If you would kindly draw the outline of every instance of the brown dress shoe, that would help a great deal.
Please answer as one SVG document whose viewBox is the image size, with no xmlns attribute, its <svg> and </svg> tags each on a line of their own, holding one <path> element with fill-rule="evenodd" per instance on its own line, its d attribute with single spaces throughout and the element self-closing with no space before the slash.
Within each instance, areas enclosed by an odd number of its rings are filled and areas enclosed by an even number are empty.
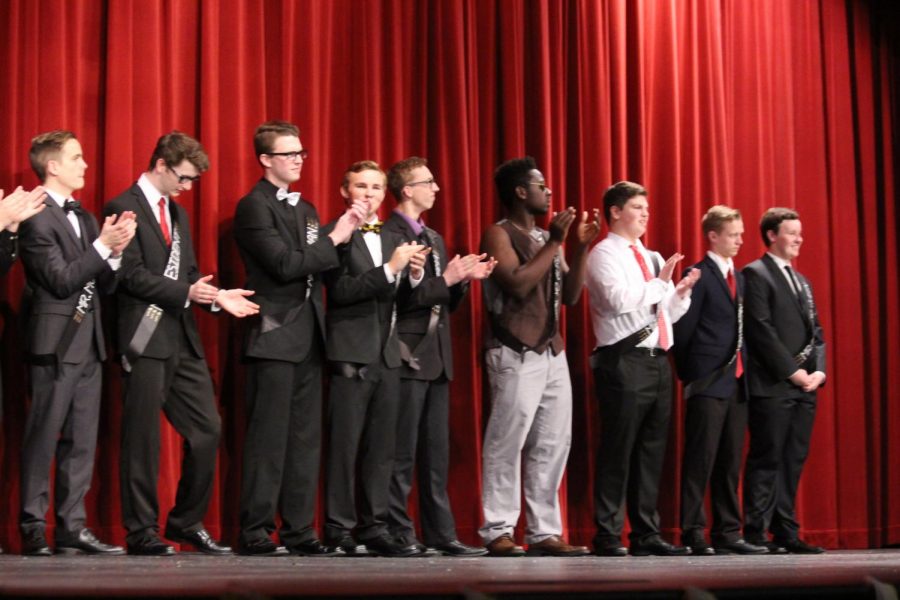
<svg viewBox="0 0 900 600">
<path fill-rule="evenodd" d="M 589 548 L 582 546 L 574 546 L 569 544 L 558 536 L 553 535 L 538 543 L 530 544 L 528 549 L 527 554 L 531 556 L 548 556 L 565 557 L 584 556 L 590 554 Z"/>
<path fill-rule="evenodd" d="M 526 554 L 524 549 L 520 546 L 516 545 L 512 538 L 508 535 L 502 535 L 493 540 L 486 546 L 489 556 L 498 557 L 518 557 Z"/>
</svg>

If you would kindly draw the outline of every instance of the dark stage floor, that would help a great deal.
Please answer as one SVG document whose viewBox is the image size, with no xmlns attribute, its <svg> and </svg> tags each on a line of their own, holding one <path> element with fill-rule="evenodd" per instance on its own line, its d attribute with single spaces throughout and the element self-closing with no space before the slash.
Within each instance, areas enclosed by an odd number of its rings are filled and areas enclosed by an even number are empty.
<svg viewBox="0 0 900 600">
<path fill-rule="evenodd" d="M 66 557 L 36 558 L 7 555 L 0 556 L 0 595 L 7 597 L 204 597 L 253 598 L 296 596 L 360 595 L 527 598 L 605 597 L 620 598 L 821 598 L 896 598 L 896 585 L 900 583 L 900 550 L 835 551 L 819 556 L 792 556 L 680 558 L 557 558 L 463 559 L 436 557 L 405 559 L 365 558 L 214 558 L 185 552 L 173 558 L 113 557 Z M 708 590 L 716 596 L 708 596 L 696 590 L 684 593 L 689 588 Z M 890 584 L 879 588 L 870 578 Z"/>
</svg>

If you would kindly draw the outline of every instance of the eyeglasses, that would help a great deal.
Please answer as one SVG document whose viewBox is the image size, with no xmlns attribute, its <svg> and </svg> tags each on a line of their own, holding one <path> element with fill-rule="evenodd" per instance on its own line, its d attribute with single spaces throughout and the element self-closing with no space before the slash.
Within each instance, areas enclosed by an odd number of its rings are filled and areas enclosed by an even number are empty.
<svg viewBox="0 0 900 600">
<path fill-rule="evenodd" d="M 304 149 L 303 150 L 286 152 L 274 152 L 264 153 L 270 156 L 277 156 L 282 157 L 290 161 L 295 161 L 299 158 L 304 161 L 308 158 L 308 151 Z"/>
<path fill-rule="evenodd" d="M 436 180 L 433 178 L 428 178 L 430 179 L 413 182 L 405 183 L 406 186 L 411 186 L 422 185 L 433 186 L 436 184 Z"/>
<path fill-rule="evenodd" d="M 547 186 L 545 182 L 529 182 L 529 185 L 534 185 L 538 186 L 541 192 L 552 191 L 549 186 Z"/>
<path fill-rule="evenodd" d="M 200 175 L 192 176 L 182 175 L 177 172 L 174 168 L 167 166 L 167 169 L 173 173 L 177 177 L 179 185 L 188 182 L 194 183 L 200 180 Z"/>
</svg>

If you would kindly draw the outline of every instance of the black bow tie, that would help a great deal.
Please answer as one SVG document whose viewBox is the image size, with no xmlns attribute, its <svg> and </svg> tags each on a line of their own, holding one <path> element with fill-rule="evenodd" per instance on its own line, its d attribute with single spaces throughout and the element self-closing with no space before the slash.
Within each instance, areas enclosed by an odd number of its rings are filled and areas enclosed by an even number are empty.
<svg viewBox="0 0 900 600">
<path fill-rule="evenodd" d="M 70 200 L 66 200 L 62 208 L 67 213 L 75 211 L 77 215 L 81 208 L 81 203 L 78 201 Z"/>
<path fill-rule="evenodd" d="M 360 227 L 360 231 L 364 233 L 371 232 L 378 234 L 380 234 L 381 229 L 383 225 L 383 222 L 377 221 L 371 224 L 366 224 Z"/>
</svg>

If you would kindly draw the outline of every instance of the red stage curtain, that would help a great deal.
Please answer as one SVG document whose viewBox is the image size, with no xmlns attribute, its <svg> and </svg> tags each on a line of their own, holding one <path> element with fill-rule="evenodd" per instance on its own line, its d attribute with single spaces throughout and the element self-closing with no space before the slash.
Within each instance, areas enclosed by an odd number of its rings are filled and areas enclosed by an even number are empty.
<svg viewBox="0 0 900 600">
<path fill-rule="evenodd" d="M 693 262 L 703 255 L 699 218 L 711 203 L 728 203 L 743 210 L 748 230 L 739 266 L 762 254 L 755 224 L 764 208 L 778 204 L 799 209 L 807 238 L 798 265 L 814 284 L 829 347 L 829 383 L 820 395 L 814 439 L 797 506 L 807 538 L 830 547 L 867 547 L 900 542 L 900 431 L 897 207 L 898 9 L 888 0 L 679 0 L 432 0 L 192 1 L 2 0 L 0 7 L 0 188 L 36 184 L 26 161 L 30 137 L 51 128 L 73 129 L 81 139 L 90 168 L 81 200 L 94 213 L 140 174 L 159 135 L 176 127 L 200 138 L 210 154 L 212 168 L 195 191 L 182 199 L 190 215 L 201 268 L 229 287 L 242 284 L 243 273 L 230 230 L 234 206 L 261 173 L 252 154 L 252 130 L 265 119 L 282 118 L 298 123 L 311 154 L 298 187 L 327 220 L 342 210 L 337 188 L 345 165 L 367 157 L 389 164 L 411 154 L 427 156 L 443 190 L 428 222 L 444 233 L 452 252 L 474 251 L 484 229 L 501 215 L 490 175 L 499 161 L 534 154 L 554 191 L 553 206 L 598 207 L 605 186 L 624 177 L 647 185 L 653 214 L 647 242 L 665 254 L 681 250 Z M 477 285 L 453 319 L 458 377 L 453 385 L 451 495 L 461 538 L 474 543 L 480 520 L 480 451 L 482 426 L 489 407 L 482 374 L 480 344 L 484 323 Z M 239 327 L 232 319 L 203 314 L 200 323 L 225 422 L 217 492 L 206 521 L 213 534 L 235 540 L 243 422 L 243 373 L 238 363 Z M 591 495 L 598 415 L 586 358 L 593 341 L 585 302 L 567 313 L 566 331 L 575 395 L 574 441 L 565 487 L 568 536 L 586 544 L 593 533 Z M 4 401 L 0 544 L 16 549 L 21 436 L 27 405 L 27 375 L 20 356 L 22 271 L 19 265 L 2 282 Z M 89 499 L 89 524 L 103 536 L 121 543 L 117 456 L 120 409 L 119 367 L 108 365 L 96 473 Z M 665 531 L 677 530 L 682 406 L 680 399 L 673 416 L 661 507 Z M 160 494 L 162 514 L 172 505 L 181 445 L 170 430 L 164 441 Z"/>
</svg>

